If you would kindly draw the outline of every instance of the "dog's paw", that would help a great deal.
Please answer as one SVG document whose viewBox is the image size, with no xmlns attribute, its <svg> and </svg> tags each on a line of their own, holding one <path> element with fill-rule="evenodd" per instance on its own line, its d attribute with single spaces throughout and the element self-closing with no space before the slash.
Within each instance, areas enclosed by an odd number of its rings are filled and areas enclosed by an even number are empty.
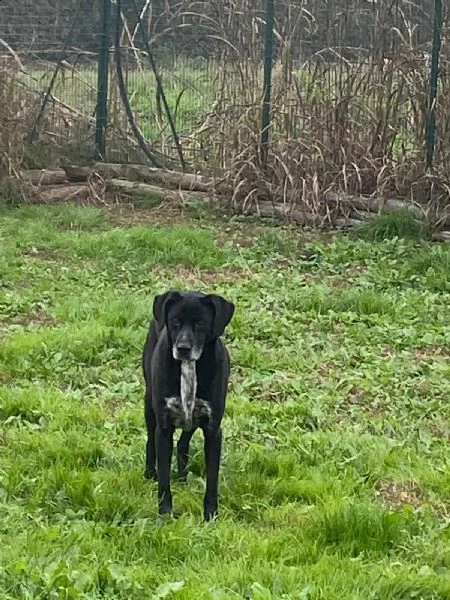
<svg viewBox="0 0 450 600">
<path fill-rule="evenodd" d="M 204 520 L 205 522 L 209 522 L 217 519 L 218 517 L 218 512 L 217 508 L 210 508 L 212 509 L 205 508 L 204 515 Z"/>
<path fill-rule="evenodd" d="M 164 524 L 168 524 L 176 520 L 182 516 L 182 513 L 181 513 L 177 511 L 173 511 L 175 512 L 161 514 L 159 513 L 157 518 L 158 518 L 159 523 Z"/>
<path fill-rule="evenodd" d="M 158 512 L 160 516 L 165 515 L 171 515 L 172 517 L 173 512 L 173 508 L 171 503 L 167 502 L 161 502 L 158 507 Z"/>
<path fill-rule="evenodd" d="M 157 481 L 157 474 L 155 469 L 153 468 L 149 469 L 146 469 L 144 473 L 144 478 L 147 480 Z"/>
</svg>

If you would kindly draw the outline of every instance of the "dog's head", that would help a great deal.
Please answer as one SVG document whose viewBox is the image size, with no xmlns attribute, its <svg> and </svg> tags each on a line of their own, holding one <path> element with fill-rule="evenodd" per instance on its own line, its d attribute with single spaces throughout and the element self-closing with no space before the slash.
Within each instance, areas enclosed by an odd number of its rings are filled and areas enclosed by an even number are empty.
<svg viewBox="0 0 450 600">
<path fill-rule="evenodd" d="M 205 343 L 221 336 L 234 314 L 234 305 L 218 295 L 188 292 L 169 291 L 155 297 L 153 305 L 153 315 L 161 329 L 166 324 L 169 340 L 172 347 L 172 353 L 175 360 L 187 360 L 194 361 L 200 359 Z"/>
</svg>

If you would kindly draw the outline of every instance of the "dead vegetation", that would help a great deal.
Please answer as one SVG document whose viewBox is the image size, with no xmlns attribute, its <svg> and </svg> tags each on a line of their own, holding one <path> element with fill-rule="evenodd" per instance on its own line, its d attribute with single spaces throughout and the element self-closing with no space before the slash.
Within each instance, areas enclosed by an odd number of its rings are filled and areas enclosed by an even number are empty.
<svg viewBox="0 0 450 600">
<path fill-rule="evenodd" d="M 50 105 L 39 128 L 39 139 L 31 146 L 25 143 L 41 102 L 40 95 L 26 86 L 19 75 L 25 68 L 17 54 L 8 54 L 8 68 L 1 72 L 0 147 L 3 195 L 10 201 L 36 200 L 50 202 L 72 199 L 101 203 L 149 195 L 181 206 L 193 198 L 212 198 L 238 212 L 257 214 L 315 226 L 351 226 L 383 210 L 407 206 L 417 217 L 427 220 L 438 233 L 450 224 L 450 99 L 450 56 L 447 44 L 442 44 L 437 112 L 437 144 L 433 169 L 425 169 L 425 127 L 429 109 L 428 96 L 430 39 L 422 39 L 413 5 L 380 1 L 371 12 L 347 4 L 344 12 L 332 22 L 327 7 L 313 2 L 311 11 L 281 3 L 277 13 L 275 30 L 276 52 L 273 69 L 271 139 L 267 165 L 262 165 L 259 139 L 261 124 L 263 7 L 243 0 L 231 12 L 218 5 L 214 12 L 207 3 L 185 0 L 168 4 L 160 15 L 147 8 L 142 14 L 156 46 L 166 36 L 182 35 L 187 57 L 195 53 L 186 36 L 203 37 L 208 58 L 194 58 L 207 66 L 208 93 L 212 94 L 210 106 L 180 132 L 180 141 L 192 175 L 119 164 L 103 166 L 84 160 L 87 146 L 92 147 L 93 119 L 51 95 Z M 108 143 L 112 157 L 119 154 L 141 159 L 127 125 L 117 90 L 115 66 L 111 64 Z M 177 156 L 157 91 L 156 107 L 135 110 L 136 123 L 142 129 L 152 121 L 152 148 L 166 156 L 173 168 Z M 147 58 L 139 45 L 138 26 L 131 16 L 124 13 L 121 43 L 126 81 L 137 73 L 151 81 Z M 37 166 L 37 155 L 47 168 L 55 165 L 55 156 L 64 157 L 65 170 L 42 175 L 38 182 L 25 169 Z M 187 107 L 182 103 L 193 84 L 185 80 L 172 100 L 175 122 Z M 157 64 L 163 83 L 181 78 L 169 63 Z M 80 179 L 71 178 L 68 165 L 81 165 L 91 163 Z M 427 2 L 420 19 L 431 23 L 431 2 Z M 70 76 L 82 82 L 84 75 L 74 63 Z M 350 44 L 351 31 L 359 31 L 359 48 Z M 442 36 L 444 43 L 448 36 L 448 22 Z M 321 48 L 318 36 L 327 41 Z M 155 94 L 151 84 L 147 93 Z"/>
<path fill-rule="evenodd" d="M 401 510 L 406 506 L 409 506 L 416 510 L 420 509 L 426 501 L 425 495 L 417 483 L 410 481 L 400 482 L 385 480 L 379 482 L 377 488 L 377 494 L 385 506 L 390 510 L 396 511 Z"/>
<path fill-rule="evenodd" d="M 54 170 L 18 170 L 16 176 L 5 177 L 3 181 L 13 188 L 21 183 L 21 189 L 26 191 L 26 202 L 48 203 L 71 202 L 109 206 L 116 206 L 119 210 L 116 215 L 120 222 L 120 206 L 127 206 L 127 223 L 129 223 L 129 208 L 137 203 L 154 209 L 144 218 L 153 222 L 157 211 L 158 217 L 167 223 L 181 217 L 187 205 L 199 203 L 214 209 L 230 209 L 236 213 L 251 214 L 315 227 L 348 228 L 369 220 L 381 212 L 410 211 L 415 222 L 426 221 L 434 230 L 433 239 L 445 241 L 450 238 L 450 232 L 444 228 L 450 226 L 450 217 L 446 204 L 439 212 L 430 204 L 410 203 L 404 200 L 386 199 L 381 196 L 356 196 L 351 194 L 327 192 L 316 210 L 301 202 L 284 202 L 271 193 L 271 200 L 256 197 L 254 202 L 234 201 L 226 177 L 215 179 L 197 175 L 157 169 L 147 166 L 106 163 L 96 163 L 89 167 L 76 167 Z M 136 221 L 142 222 L 142 211 L 136 211 Z M 14 195 L 10 202 L 16 201 Z"/>
</svg>

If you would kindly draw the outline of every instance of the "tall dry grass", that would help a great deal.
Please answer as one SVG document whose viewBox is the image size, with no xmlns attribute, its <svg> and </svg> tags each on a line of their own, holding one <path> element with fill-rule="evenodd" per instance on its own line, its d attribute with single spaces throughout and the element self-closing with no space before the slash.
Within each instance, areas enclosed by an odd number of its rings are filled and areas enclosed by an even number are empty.
<svg viewBox="0 0 450 600">
<path fill-rule="evenodd" d="M 395 197 L 419 204 L 432 216 L 448 204 L 450 185 L 450 52 L 448 42 L 449 24 L 444 25 L 437 109 L 437 139 L 434 168 L 425 170 L 425 126 L 428 114 L 429 57 L 431 48 L 432 1 L 427 0 L 420 6 L 399 0 L 381 0 L 370 11 L 354 0 L 338 0 L 326 4 L 318 0 L 308 3 L 277 2 L 272 98 L 271 142 L 266 170 L 261 167 L 259 148 L 261 122 L 264 3 L 247 0 L 219 3 L 183 0 L 166 2 L 159 12 L 148 2 L 142 14 L 181 139 L 185 156 L 192 170 L 218 176 L 221 189 L 236 208 L 251 208 L 265 201 L 282 203 L 287 211 L 302 210 L 323 222 L 348 209 L 340 205 L 342 195 L 370 195 L 385 199 Z M 121 44 L 125 77 L 137 124 L 155 149 L 176 161 L 176 153 L 146 55 L 141 51 L 135 19 L 127 13 L 123 17 Z M 143 160 L 129 129 L 117 88 L 114 64 L 112 60 L 110 78 L 108 145 L 110 160 Z M 95 78 L 86 82 L 86 71 L 74 67 L 66 78 L 87 86 L 89 106 L 95 106 Z M 82 147 L 93 136 L 92 117 L 85 109 L 80 125 Z M 48 110 L 44 132 L 59 130 L 55 114 Z M 201 85 L 187 75 L 190 64 L 197 74 L 204 68 Z M 73 128 L 58 137 L 77 141 L 78 129 Z M 157 48 L 172 44 L 174 59 Z M 84 157 L 74 141 L 72 157 Z M 180 52 L 185 60 L 180 71 Z M 333 204 L 326 200 L 333 191 Z"/>
<path fill-rule="evenodd" d="M 381 0 L 369 13 L 356 2 L 340 0 L 326 5 L 314 1 L 309 12 L 302 4 L 278 3 L 274 34 L 277 50 L 273 70 L 271 140 L 267 169 L 261 169 L 259 142 L 261 123 L 264 4 L 243 0 L 232 3 L 233 11 L 221 3 L 212 4 L 182 0 L 167 10 L 168 35 L 186 36 L 191 26 L 193 39 L 202 39 L 209 44 L 208 72 L 212 89 L 210 105 L 183 135 L 183 145 L 193 170 L 218 174 L 222 193 L 224 189 L 224 171 L 229 197 L 235 206 L 244 209 L 265 201 L 282 202 L 290 210 L 301 209 L 321 219 L 340 212 L 339 200 L 332 205 L 325 200 L 330 191 L 335 199 L 343 195 L 372 195 L 382 199 L 397 198 L 420 204 L 429 215 L 448 204 L 450 175 L 449 165 L 450 120 L 448 24 L 444 26 L 437 111 L 437 139 L 434 167 L 425 169 L 425 127 L 429 109 L 428 100 L 431 43 L 432 3 L 427 0 L 421 7 L 396 0 L 388 2 Z M 154 119 L 160 124 L 154 139 L 161 151 L 174 157 L 174 146 L 169 140 L 163 114 Z M 369 39 L 355 48 L 349 43 L 355 26 Z M 156 32 L 162 19 L 148 14 L 149 30 Z M 170 75 L 171 65 L 159 62 L 163 81 Z M 128 44 L 130 62 L 137 52 Z"/>
<path fill-rule="evenodd" d="M 280 60 L 275 65 L 273 74 L 271 138 L 267 169 L 263 170 L 260 160 L 259 141 L 261 122 L 261 69 L 259 65 L 245 64 L 245 74 L 240 64 L 217 67 L 213 109 L 191 135 L 196 141 L 200 139 L 210 160 L 203 170 L 221 173 L 225 170 L 230 196 L 235 206 L 246 208 L 263 200 L 278 201 L 322 216 L 331 208 L 325 200 L 328 192 L 341 192 L 348 195 L 375 195 L 382 198 L 398 198 L 436 208 L 448 203 L 450 175 L 448 156 L 450 129 L 448 116 L 450 112 L 449 77 L 442 75 L 438 107 L 438 133 L 434 168 L 425 170 L 425 127 L 428 111 L 428 86 L 429 66 L 424 58 L 413 59 L 409 51 L 397 54 L 389 61 L 369 57 L 355 64 L 342 59 L 332 63 L 313 57 L 293 70 Z M 449 62 L 446 58 L 442 63 L 442 73 L 448 72 Z"/>
<path fill-rule="evenodd" d="M 21 66 L 20 61 L 17 57 L 6 55 L 0 58 L 0 191 L 2 198 L 15 202 L 23 200 L 26 196 L 27 192 L 20 174 L 25 152 L 25 140 L 26 126 L 30 114 L 33 110 L 33 104 L 23 91 L 18 82 L 16 76 L 17 71 Z"/>
</svg>

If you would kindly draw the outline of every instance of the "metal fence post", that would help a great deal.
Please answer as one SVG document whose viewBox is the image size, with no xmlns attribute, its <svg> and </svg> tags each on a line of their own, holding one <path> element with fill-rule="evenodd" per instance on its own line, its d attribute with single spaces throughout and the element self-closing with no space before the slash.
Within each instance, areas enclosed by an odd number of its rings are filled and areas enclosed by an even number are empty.
<svg viewBox="0 0 450 600">
<path fill-rule="evenodd" d="M 101 44 L 99 49 L 98 62 L 97 93 L 96 120 L 95 145 L 97 151 L 98 159 L 105 160 L 106 152 L 106 143 L 107 111 L 108 89 L 109 59 L 110 28 L 111 24 L 111 0 L 103 0 L 101 12 Z"/>
<path fill-rule="evenodd" d="M 434 158 L 436 131 L 436 103 L 438 87 L 439 65 L 439 61 L 441 46 L 442 14 L 442 0 L 435 0 L 434 5 L 434 19 L 433 40 L 431 60 L 428 114 L 426 126 L 426 169 L 432 167 Z"/>
<path fill-rule="evenodd" d="M 261 165 L 264 170 L 267 166 L 269 140 L 269 133 L 271 117 L 271 82 L 272 78 L 273 46 L 274 4 L 274 0 L 266 0 L 266 14 L 264 56 L 264 61 L 263 102 L 260 141 Z"/>
</svg>

